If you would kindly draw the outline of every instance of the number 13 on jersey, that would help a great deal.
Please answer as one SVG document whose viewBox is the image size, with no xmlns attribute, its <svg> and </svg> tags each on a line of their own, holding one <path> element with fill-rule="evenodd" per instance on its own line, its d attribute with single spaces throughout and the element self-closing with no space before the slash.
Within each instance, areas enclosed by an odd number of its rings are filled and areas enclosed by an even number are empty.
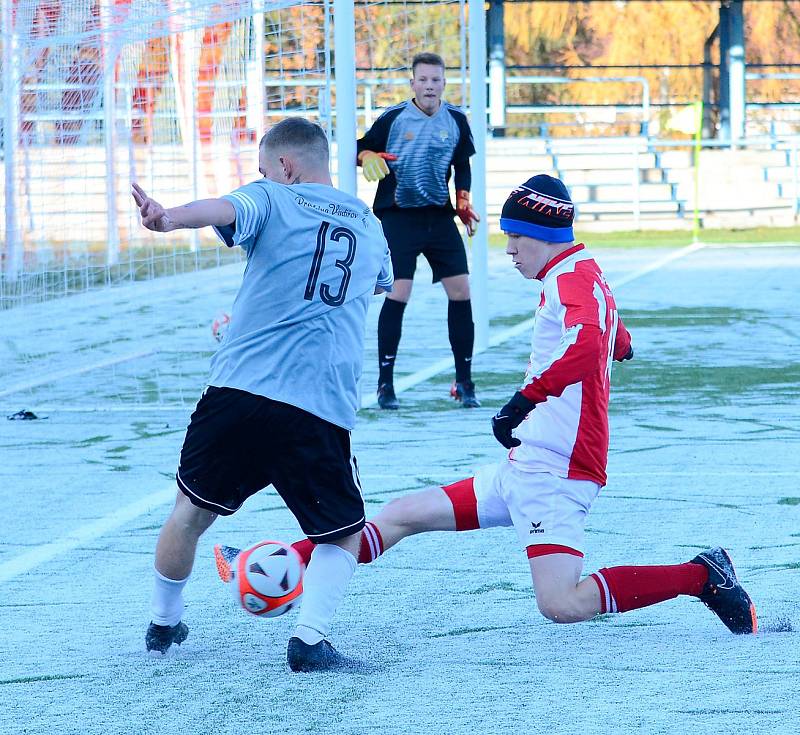
<svg viewBox="0 0 800 735">
<path fill-rule="evenodd" d="M 318 281 L 328 240 L 337 243 L 345 241 L 348 247 L 347 253 L 344 259 L 337 259 L 334 264 L 342 273 L 341 279 L 335 292 L 330 284 L 322 283 L 319 287 L 319 296 L 324 303 L 332 307 L 341 306 L 345 300 L 352 273 L 350 269 L 355 257 L 357 244 L 355 234 L 350 230 L 339 225 L 329 232 L 332 223 L 323 221 L 317 233 L 316 246 L 304 294 L 304 299 L 312 301 L 316 294 Z"/>
</svg>

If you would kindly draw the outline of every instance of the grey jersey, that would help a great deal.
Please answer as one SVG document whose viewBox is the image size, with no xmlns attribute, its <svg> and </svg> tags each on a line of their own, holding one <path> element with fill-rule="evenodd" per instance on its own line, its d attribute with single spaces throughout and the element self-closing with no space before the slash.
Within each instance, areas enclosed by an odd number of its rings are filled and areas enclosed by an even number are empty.
<svg viewBox="0 0 800 735">
<path fill-rule="evenodd" d="M 389 250 L 380 224 L 363 201 L 324 184 L 281 185 L 262 178 L 223 197 L 235 207 L 235 225 L 216 230 L 227 246 L 240 245 L 248 255 L 242 284 L 234 302 L 230 327 L 224 342 L 212 359 L 210 385 L 235 388 L 293 405 L 337 425 L 351 430 L 357 408 L 357 384 L 362 371 L 366 311 L 376 286 L 390 291 L 393 280 Z"/>
<path fill-rule="evenodd" d="M 357 150 L 385 151 L 397 156 L 397 160 L 388 162 L 390 174 L 379 182 L 374 207 L 376 212 L 395 207 L 400 209 L 430 207 L 440 207 L 452 212 L 448 185 L 451 167 L 453 167 L 455 188 L 469 190 L 471 185 L 469 159 L 475 152 L 472 136 L 466 116 L 458 108 L 443 101 L 437 112 L 428 116 L 411 100 L 387 109 L 357 143 Z"/>
</svg>

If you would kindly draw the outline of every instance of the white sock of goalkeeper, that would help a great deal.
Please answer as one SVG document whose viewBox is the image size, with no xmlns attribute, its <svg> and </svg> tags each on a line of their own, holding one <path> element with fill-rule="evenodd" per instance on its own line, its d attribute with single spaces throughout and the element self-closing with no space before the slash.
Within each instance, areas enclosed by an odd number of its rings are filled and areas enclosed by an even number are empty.
<svg viewBox="0 0 800 735">
<path fill-rule="evenodd" d="M 152 612 L 151 621 L 158 625 L 174 626 L 181 620 L 184 610 L 184 604 L 182 591 L 188 580 L 188 577 L 182 580 L 172 580 L 162 575 L 158 570 L 154 568 L 155 581 L 151 604 Z"/>
<path fill-rule="evenodd" d="M 304 577 L 302 602 L 294 635 L 310 645 L 316 644 L 328 635 L 333 617 L 357 566 L 356 558 L 349 552 L 334 544 L 319 544 L 315 548 Z"/>
</svg>

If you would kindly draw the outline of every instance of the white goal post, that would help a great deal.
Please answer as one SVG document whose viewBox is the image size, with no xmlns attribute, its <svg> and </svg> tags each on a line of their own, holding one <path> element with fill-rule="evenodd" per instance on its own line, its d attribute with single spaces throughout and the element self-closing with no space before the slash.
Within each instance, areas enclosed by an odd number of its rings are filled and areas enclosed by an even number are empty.
<svg viewBox="0 0 800 735">
<path fill-rule="evenodd" d="M 487 87 L 486 19 L 483 0 L 469 0 L 469 50 L 470 102 L 471 124 L 475 141 L 476 154 L 474 158 L 472 175 L 474 207 L 483 221 L 472 240 L 472 279 L 473 311 L 475 326 L 475 345 L 480 351 L 489 347 L 488 270 L 488 225 L 486 187 Z"/>
<path fill-rule="evenodd" d="M 286 115 L 301 115 L 319 122 L 329 132 L 335 153 L 332 172 L 339 186 L 371 202 L 372 193 L 355 166 L 355 141 L 384 109 L 408 97 L 409 64 L 415 52 L 436 51 L 447 60 L 447 100 L 469 110 L 478 155 L 473 158 L 473 199 L 483 222 L 470 244 L 477 348 L 487 342 L 485 175 L 486 90 L 484 5 L 474 0 L 214 0 L 17 0 L 2 3 L 2 62 L 0 116 L 3 158 L 0 184 L 5 216 L 0 220 L 0 309 L 14 311 L 0 349 L 3 404 L 92 406 L 120 410 L 191 404 L 208 366 L 210 321 L 229 298 L 242 264 L 239 254 L 220 247 L 212 234 L 204 231 L 157 236 L 142 229 L 129 192 L 134 179 L 167 204 L 219 195 L 257 177 L 257 141 L 266 128 Z M 179 297 L 182 305 L 164 321 L 165 305 Z"/>
</svg>

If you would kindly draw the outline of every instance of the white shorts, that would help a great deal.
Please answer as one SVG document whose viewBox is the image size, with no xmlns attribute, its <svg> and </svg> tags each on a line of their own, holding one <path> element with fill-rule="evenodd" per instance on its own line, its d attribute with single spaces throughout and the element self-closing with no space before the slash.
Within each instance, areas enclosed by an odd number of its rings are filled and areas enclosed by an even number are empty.
<svg viewBox="0 0 800 735">
<path fill-rule="evenodd" d="M 547 472 L 523 472 L 509 462 L 481 467 L 476 473 L 473 484 L 477 508 L 477 521 L 481 528 L 514 525 L 523 548 L 527 548 L 529 557 L 538 555 L 530 547 L 545 545 L 561 546 L 583 555 L 585 520 L 593 502 L 599 493 L 600 485 L 591 481 L 563 478 Z"/>
</svg>

